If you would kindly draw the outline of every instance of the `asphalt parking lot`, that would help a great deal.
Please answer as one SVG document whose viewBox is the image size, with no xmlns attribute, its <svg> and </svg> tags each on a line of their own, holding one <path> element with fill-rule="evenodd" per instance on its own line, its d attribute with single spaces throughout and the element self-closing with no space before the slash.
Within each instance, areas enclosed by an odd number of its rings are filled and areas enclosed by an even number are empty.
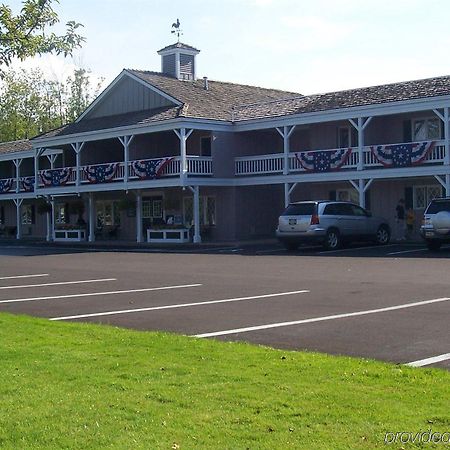
<svg viewBox="0 0 450 450">
<path fill-rule="evenodd" d="M 306 350 L 371 358 L 416 366 L 450 368 L 450 293 L 448 277 L 450 266 L 450 245 L 436 253 L 429 253 L 422 243 L 392 244 L 384 247 L 354 246 L 336 251 L 326 252 L 319 247 L 304 247 L 293 253 L 287 252 L 276 243 L 170 248 L 89 248 L 36 245 L 18 245 L 0 242 L 0 311 L 37 316 L 60 321 L 86 321 L 145 330 L 164 330 L 199 337 L 234 341 L 239 340 L 281 348 Z"/>
</svg>

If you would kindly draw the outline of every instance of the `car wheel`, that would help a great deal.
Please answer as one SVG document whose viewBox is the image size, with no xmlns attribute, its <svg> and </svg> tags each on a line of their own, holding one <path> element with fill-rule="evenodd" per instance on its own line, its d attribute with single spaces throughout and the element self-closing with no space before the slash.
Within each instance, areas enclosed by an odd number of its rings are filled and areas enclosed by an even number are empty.
<svg viewBox="0 0 450 450">
<path fill-rule="evenodd" d="M 326 238 L 324 244 L 325 248 L 328 250 L 333 250 L 337 249 L 341 247 L 342 243 L 341 237 L 339 231 L 336 229 L 330 229 L 327 231 Z"/>
<path fill-rule="evenodd" d="M 388 227 L 384 225 L 381 225 L 378 229 L 376 233 L 375 239 L 377 244 L 381 245 L 385 245 L 389 243 L 390 239 L 390 232 Z"/>
<path fill-rule="evenodd" d="M 288 243 L 283 243 L 284 247 L 289 251 L 294 251 L 298 249 L 299 245 L 298 243 L 294 243 L 290 242 Z"/>
<path fill-rule="evenodd" d="M 429 240 L 427 241 L 426 242 L 427 248 L 432 251 L 436 251 L 440 249 L 442 243 L 440 241 L 434 240 Z"/>
</svg>

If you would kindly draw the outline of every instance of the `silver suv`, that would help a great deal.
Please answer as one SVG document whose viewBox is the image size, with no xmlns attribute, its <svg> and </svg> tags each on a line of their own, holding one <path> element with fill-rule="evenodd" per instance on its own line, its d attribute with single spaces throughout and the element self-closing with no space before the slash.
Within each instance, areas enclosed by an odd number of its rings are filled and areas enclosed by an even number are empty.
<svg viewBox="0 0 450 450">
<path fill-rule="evenodd" d="M 425 211 L 421 228 L 420 229 L 420 233 L 422 237 L 426 242 L 428 249 L 433 250 L 437 250 L 441 247 L 442 243 L 450 242 L 450 197 L 438 198 L 432 200 Z"/>
<path fill-rule="evenodd" d="M 385 219 L 378 217 L 373 217 L 370 212 L 355 204 L 347 202 L 329 201 L 305 201 L 290 204 L 279 218 L 279 222 L 276 234 L 279 241 L 289 250 L 296 250 L 301 243 L 320 243 L 330 250 L 339 248 L 344 242 L 368 240 L 381 244 L 387 244 L 390 239 L 390 227 Z"/>
</svg>

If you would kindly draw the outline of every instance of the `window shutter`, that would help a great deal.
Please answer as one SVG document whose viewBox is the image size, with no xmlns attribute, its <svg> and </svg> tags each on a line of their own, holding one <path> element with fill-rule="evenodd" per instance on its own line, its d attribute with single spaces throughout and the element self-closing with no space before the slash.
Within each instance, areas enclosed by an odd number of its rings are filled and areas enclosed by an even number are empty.
<svg viewBox="0 0 450 450">
<path fill-rule="evenodd" d="M 67 202 L 64 206 L 64 219 L 66 224 L 70 223 L 70 218 L 69 205 Z"/>
<path fill-rule="evenodd" d="M 405 196 L 404 194 L 405 200 L 405 205 L 406 209 L 413 209 L 413 188 L 411 187 L 406 187 L 405 190 Z"/>
<path fill-rule="evenodd" d="M 329 200 L 335 201 L 336 199 L 336 190 L 332 190 L 334 191 L 329 191 Z"/>
<path fill-rule="evenodd" d="M 371 201 L 370 189 L 367 189 L 365 192 L 365 208 L 369 210 L 371 209 Z"/>
<path fill-rule="evenodd" d="M 36 221 L 36 210 L 35 205 L 31 205 L 31 224 L 34 225 Z"/>
<path fill-rule="evenodd" d="M 412 140 L 412 124 L 411 120 L 404 120 L 403 123 L 403 142 L 411 142 Z"/>
</svg>

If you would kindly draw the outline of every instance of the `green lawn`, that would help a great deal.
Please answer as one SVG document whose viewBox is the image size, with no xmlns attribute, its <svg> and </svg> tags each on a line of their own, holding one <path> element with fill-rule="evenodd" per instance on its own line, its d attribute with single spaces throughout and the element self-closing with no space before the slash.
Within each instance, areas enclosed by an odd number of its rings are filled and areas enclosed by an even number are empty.
<svg viewBox="0 0 450 450">
<path fill-rule="evenodd" d="M 287 448 L 332 449 L 417 448 L 410 444 L 385 445 L 385 431 L 450 431 L 450 373 L 440 370 L 408 368 L 371 361 L 309 353 L 281 351 L 259 346 L 203 340 L 168 334 L 139 332 L 103 326 L 54 322 L 0 313 L 0 449 L 105 449 L 109 448 L 132 449 L 283 449 Z M 419 448 L 442 448 L 448 445 L 414 444 Z"/>
</svg>

